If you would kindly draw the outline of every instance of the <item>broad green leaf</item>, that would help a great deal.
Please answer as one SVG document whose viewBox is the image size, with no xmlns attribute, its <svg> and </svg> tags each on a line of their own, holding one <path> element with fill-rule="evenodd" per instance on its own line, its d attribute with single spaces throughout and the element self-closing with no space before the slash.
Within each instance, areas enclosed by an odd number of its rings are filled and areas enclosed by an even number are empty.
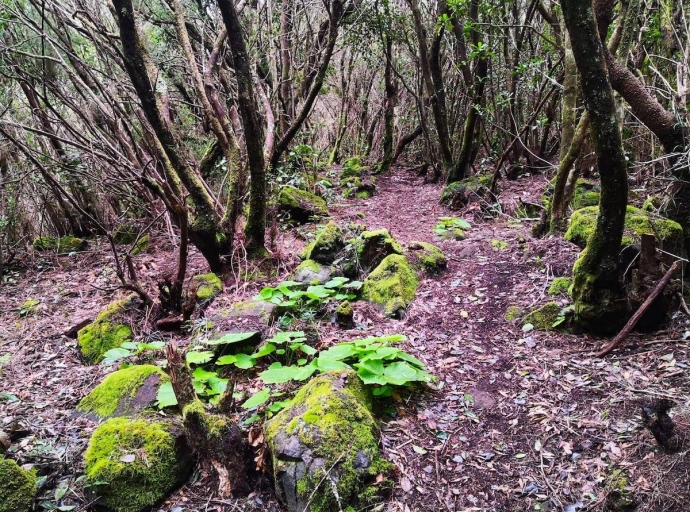
<svg viewBox="0 0 690 512">
<path fill-rule="evenodd" d="M 145 343 L 141 343 L 139 347 L 139 350 L 159 350 L 165 347 L 165 342 L 159 341 L 153 341 L 155 342 Z"/>
<path fill-rule="evenodd" d="M 160 384 L 157 394 L 157 407 L 160 409 L 177 405 L 178 403 L 177 399 L 174 393 L 172 383 L 170 381 Z"/>
<path fill-rule="evenodd" d="M 135 342 L 125 342 L 121 344 L 120 348 L 123 348 L 129 350 L 136 350 L 138 349 L 140 344 Z"/>
<path fill-rule="evenodd" d="M 215 377 L 210 379 L 208 383 L 210 390 L 209 394 L 216 394 L 216 395 L 224 393 L 226 391 L 229 379 L 223 379 Z"/>
<path fill-rule="evenodd" d="M 206 382 L 213 378 L 217 378 L 217 373 L 213 371 L 207 371 L 200 367 L 199 367 L 194 370 L 192 374 L 193 378 L 197 380 L 202 382 Z"/>
<path fill-rule="evenodd" d="M 266 343 L 265 345 L 261 346 L 257 352 L 252 355 L 255 359 L 261 358 L 274 352 L 276 349 L 275 345 L 274 345 L 270 343 Z"/>
<path fill-rule="evenodd" d="M 394 362 L 387 366 L 384 371 L 384 375 L 388 383 L 401 386 L 406 385 L 412 382 L 425 379 L 420 379 L 420 372 L 408 363 L 403 361 L 404 362 Z"/>
<path fill-rule="evenodd" d="M 281 410 L 289 405 L 290 405 L 291 401 L 287 400 L 289 401 L 283 401 L 275 402 L 269 405 L 267 408 L 270 412 L 275 413 L 279 412 Z"/>
<path fill-rule="evenodd" d="M 242 404 L 242 408 L 247 409 L 254 408 L 265 403 L 271 396 L 271 392 L 269 388 L 265 388 L 258 392 L 253 395 Z"/>
<path fill-rule="evenodd" d="M 226 355 L 221 357 L 217 360 L 215 364 L 219 366 L 234 364 L 237 360 L 236 356 L 234 355 Z"/>
<path fill-rule="evenodd" d="M 261 290 L 257 296 L 258 299 L 267 301 L 271 299 L 275 293 L 275 289 L 270 287 L 266 287 Z"/>
<path fill-rule="evenodd" d="M 310 346 L 306 344 L 302 344 L 298 347 L 304 354 L 309 355 L 315 355 L 317 352 L 317 350 Z"/>
<path fill-rule="evenodd" d="M 375 373 L 371 372 L 366 369 L 361 369 L 357 372 L 359 377 L 365 385 L 384 385 L 388 383 L 385 377 L 384 377 L 379 373 Z"/>
<path fill-rule="evenodd" d="M 186 353 L 186 359 L 187 363 L 192 364 L 203 364 L 211 361 L 214 356 L 214 353 L 210 351 L 191 351 Z"/>
<path fill-rule="evenodd" d="M 322 360 L 328 359 L 333 360 L 342 360 L 354 356 L 357 352 L 354 347 L 350 344 L 342 344 L 331 347 L 319 355 L 319 359 Z"/>
<path fill-rule="evenodd" d="M 327 371 L 348 369 L 350 367 L 341 361 L 333 359 L 323 359 L 320 357 L 314 361 L 320 371 L 324 372 Z"/>
<path fill-rule="evenodd" d="M 382 360 L 369 360 L 358 363 L 352 365 L 360 371 L 363 370 L 370 373 L 381 376 L 384 372 L 384 365 Z"/>
<path fill-rule="evenodd" d="M 279 367 L 273 367 L 259 374 L 259 376 L 265 384 L 278 384 L 287 382 L 293 380 L 297 375 L 301 375 L 303 368 L 291 366 L 283 366 Z"/>
<path fill-rule="evenodd" d="M 322 285 L 326 288 L 335 288 L 339 287 L 348 282 L 349 279 L 344 277 L 336 277 Z"/>
<path fill-rule="evenodd" d="M 293 379 L 297 381 L 302 381 L 306 380 L 312 376 L 317 370 L 317 366 L 313 363 L 306 366 L 298 367 L 298 371 L 294 375 Z"/>
<path fill-rule="evenodd" d="M 254 367 L 256 363 L 256 361 L 252 356 L 245 354 L 240 353 L 235 356 L 237 360 L 235 363 L 235 367 L 242 369 L 248 369 Z"/>
<path fill-rule="evenodd" d="M 104 360 L 109 362 L 113 362 L 127 357 L 131 355 L 131 351 L 123 348 L 115 348 L 109 350 L 104 353 Z"/>
<path fill-rule="evenodd" d="M 225 334 L 219 338 L 214 340 L 205 341 L 204 343 L 207 345 L 212 345 L 231 344 L 240 342 L 245 341 L 255 336 L 260 333 L 253 331 L 252 332 L 238 333 L 229 333 Z"/>
<path fill-rule="evenodd" d="M 344 285 L 343 288 L 352 289 L 356 289 L 360 288 L 363 284 L 363 282 L 359 281 L 353 281 Z"/>
<path fill-rule="evenodd" d="M 397 357 L 398 358 L 406 361 L 411 363 L 416 366 L 420 369 L 424 369 L 425 367 L 424 363 L 418 359 L 413 356 L 402 351 L 400 351 Z"/>
<path fill-rule="evenodd" d="M 397 357 L 404 353 L 401 350 L 394 347 L 387 346 L 383 346 L 378 348 L 373 352 L 369 354 L 361 359 L 363 361 L 369 360 L 386 359 L 392 359 Z"/>
<path fill-rule="evenodd" d="M 268 340 L 269 343 L 277 344 L 281 344 L 292 341 L 293 339 L 300 338 L 304 338 L 306 334 L 302 331 L 287 331 L 281 332 L 276 333 L 273 337 Z"/>
</svg>

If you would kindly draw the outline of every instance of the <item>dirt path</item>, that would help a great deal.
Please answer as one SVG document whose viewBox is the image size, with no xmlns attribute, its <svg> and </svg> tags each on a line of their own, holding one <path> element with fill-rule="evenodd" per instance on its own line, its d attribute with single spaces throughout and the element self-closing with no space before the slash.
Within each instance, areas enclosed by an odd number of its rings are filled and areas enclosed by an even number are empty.
<svg viewBox="0 0 690 512">
<path fill-rule="evenodd" d="M 438 381 L 433 391 L 398 397 L 391 417 L 382 426 L 382 443 L 387 457 L 397 465 L 400 481 L 384 510 L 391 511 L 447 511 L 602 510 L 614 469 L 626 469 L 630 485 L 645 489 L 654 483 L 640 462 L 655 451 L 653 439 L 641 426 L 639 400 L 659 396 L 673 397 L 687 410 L 690 387 L 688 353 L 682 334 L 688 328 L 685 316 L 678 316 L 667 331 L 652 336 L 631 335 L 628 348 L 604 360 L 594 358 L 591 351 L 603 344 L 601 339 L 559 333 L 523 332 L 521 323 L 504 319 L 509 305 L 525 311 L 553 299 L 567 306 L 568 296 L 549 297 L 547 291 L 553 276 L 568 275 L 578 251 L 560 239 L 535 240 L 528 235 L 531 224 L 504 215 L 495 220 L 483 220 L 475 206 L 458 214 L 473 224 L 465 241 L 441 241 L 432 233 L 438 217 L 452 214 L 437 204 L 441 186 L 424 184 L 420 178 L 401 170 L 379 180 L 379 193 L 369 200 L 343 200 L 331 208 L 336 221 L 365 223 L 369 229 L 387 228 L 403 245 L 416 240 L 437 243 L 448 256 L 448 270 L 423 282 L 404 320 L 386 320 L 370 305 L 355 302 L 356 321 L 367 328 L 358 333 L 343 333 L 328 325 L 319 328 L 323 339 L 339 341 L 361 335 L 404 333 L 408 338 L 404 348 L 425 362 Z M 117 295 L 109 291 L 116 282 L 108 252 L 96 243 L 91 251 L 71 257 L 37 259 L 29 270 L 12 274 L 0 293 L 0 417 L 5 427 L 16 422 L 31 433 L 12 448 L 16 457 L 49 476 L 43 495 L 62 484 L 71 489 L 62 504 L 87 502 L 77 481 L 82 469 L 82 454 L 94 424 L 73 414 L 77 402 L 107 373 L 103 368 L 82 366 L 77 355 L 76 342 L 63 334 L 81 319 L 92 317 Z M 207 501 L 211 476 L 198 472 L 193 480 L 164 503 L 163 510 L 280 510 L 269 490 L 238 502 Z M 141 277 L 151 284 L 173 259 L 174 248 L 165 244 L 137 259 Z M 534 201 L 543 189 L 543 182 L 527 179 L 509 184 L 501 199 L 515 202 L 517 197 Z M 216 299 L 209 314 L 287 275 L 282 270 L 276 279 L 247 283 Z M 40 301 L 34 311 L 21 312 L 28 298 Z M 203 271 L 203 261 L 193 256 L 190 271 Z M 283 246 L 295 254 L 295 244 L 289 240 Z M 152 337 L 139 328 L 138 335 Z"/>
</svg>

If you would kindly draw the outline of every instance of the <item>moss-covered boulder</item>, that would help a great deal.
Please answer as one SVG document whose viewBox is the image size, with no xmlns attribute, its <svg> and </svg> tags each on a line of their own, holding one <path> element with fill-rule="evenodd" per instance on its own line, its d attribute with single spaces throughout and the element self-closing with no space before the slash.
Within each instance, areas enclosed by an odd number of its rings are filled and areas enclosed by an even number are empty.
<svg viewBox="0 0 690 512">
<path fill-rule="evenodd" d="M 553 324 L 556 322 L 561 311 L 561 307 L 555 302 L 550 302 L 529 313 L 522 320 L 523 324 L 531 324 L 537 330 L 548 331 L 554 329 Z"/>
<path fill-rule="evenodd" d="M 376 502 L 377 490 L 373 485 L 377 476 L 386 473 L 390 466 L 379 454 L 377 424 L 371 412 L 371 401 L 363 384 L 354 370 L 327 372 L 312 380 L 299 391 L 289 406 L 266 423 L 264 432 L 273 457 L 276 494 L 290 512 L 324 512 L 342 510 L 369 508 Z"/>
<path fill-rule="evenodd" d="M 325 225 L 321 231 L 317 235 L 314 241 L 306 247 L 302 254 L 302 258 L 306 260 L 311 259 L 322 264 L 329 265 L 334 262 L 340 251 L 345 247 L 342 231 L 336 223 L 331 221 Z"/>
<path fill-rule="evenodd" d="M 223 284 L 220 278 L 214 273 L 197 275 L 192 278 L 192 282 L 196 289 L 196 298 L 198 302 L 208 301 L 218 296 L 223 291 Z"/>
<path fill-rule="evenodd" d="M 328 209 L 325 200 L 318 196 L 309 192 L 291 187 L 286 187 L 281 190 L 278 199 L 278 207 L 280 211 L 288 214 L 291 219 L 297 222 L 302 223 L 309 222 L 312 217 L 320 216 L 324 217 L 329 215 Z"/>
<path fill-rule="evenodd" d="M 158 390 L 161 384 L 170 380 L 168 376 L 159 367 L 152 365 L 136 365 L 113 372 L 109 375 L 85 397 L 79 403 L 77 407 L 78 411 L 101 418 L 107 418 L 115 416 L 132 416 L 155 407 Z"/>
<path fill-rule="evenodd" d="M 362 165 L 360 156 L 355 156 L 346 160 L 343 165 L 343 169 L 340 176 L 340 183 L 342 187 L 345 181 L 351 178 L 361 178 L 363 172 L 368 168 Z"/>
<path fill-rule="evenodd" d="M 435 245 L 425 242 L 411 242 L 408 246 L 409 250 L 407 254 L 410 260 L 414 266 L 430 274 L 435 274 L 447 267 L 447 261 L 443 252 Z"/>
<path fill-rule="evenodd" d="M 337 324 L 341 327 L 348 329 L 354 327 L 354 312 L 353 308 L 351 304 L 348 300 L 341 302 L 336 309 L 335 315 Z"/>
<path fill-rule="evenodd" d="M 392 254 L 403 255 L 404 253 L 403 248 L 390 234 L 386 229 L 364 231 L 355 242 L 359 264 L 362 268 L 369 269 L 374 268 L 379 265 L 384 258 Z"/>
<path fill-rule="evenodd" d="M 658 212 L 661 207 L 662 207 L 663 203 L 663 199 L 658 196 L 650 196 L 642 203 L 642 209 L 647 212 Z"/>
<path fill-rule="evenodd" d="M 585 207 L 598 206 L 600 195 L 600 188 L 596 183 L 580 178 L 576 182 L 573 192 L 572 203 L 573 209 L 577 210 Z"/>
<path fill-rule="evenodd" d="M 362 298 L 383 306 L 386 315 L 392 317 L 400 317 L 414 298 L 419 284 L 419 280 L 415 272 L 411 267 L 404 256 L 393 254 L 386 257 L 369 275 L 365 280 L 362 289 Z"/>
<path fill-rule="evenodd" d="M 98 503 L 116 512 L 138 512 L 155 505 L 187 479 L 192 467 L 192 461 L 180 426 L 171 421 L 159 421 L 148 419 L 113 418 L 102 424 L 94 431 L 85 454 L 85 470 L 86 482 Z"/>
<path fill-rule="evenodd" d="M 572 283 L 572 279 L 569 277 L 556 277 L 552 282 L 548 291 L 549 295 L 553 296 L 563 294 L 569 294 L 569 289 Z"/>
<path fill-rule="evenodd" d="M 676 222 L 653 214 L 632 206 L 628 206 L 626 212 L 624 233 L 622 242 L 622 246 L 640 244 L 640 234 L 651 234 L 656 236 L 658 248 L 675 255 L 682 255 L 684 251 L 682 227 Z M 574 243 L 582 248 L 586 247 L 588 238 L 595 228 L 598 211 L 598 205 L 577 210 L 571 215 L 569 227 L 565 235 L 565 239 Z"/>
<path fill-rule="evenodd" d="M 476 176 L 457 182 L 451 183 L 445 187 L 441 194 L 440 203 L 454 210 L 462 209 L 470 203 L 478 201 L 484 198 L 489 194 L 491 183 L 494 177 L 490 174 Z"/>
<path fill-rule="evenodd" d="M 67 253 L 83 251 L 88 245 L 86 240 L 73 236 L 57 237 L 43 236 L 35 239 L 33 243 L 33 249 L 40 251 L 55 251 L 59 253 Z"/>
<path fill-rule="evenodd" d="M 26 471 L 17 465 L 15 461 L 0 456 L 0 512 L 27 512 L 33 509 L 33 505 L 36 494 L 36 485 L 37 479 L 34 471 Z"/>
<path fill-rule="evenodd" d="M 78 346 L 83 360 L 88 364 L 96 364 L 100 362 L 107 351 L 114 348 L 119 348 L 123 343 L 132 341 L 133 337 L 132 329 L 124 320 L 128 311 L 133 308 L 137 300 L 135 296 L 128 297 L 111 303 L 97 317 L 92 323 L 79 330 L 77 334 Z"/>
<path fill-rule="evenodd" d="M 350 177 L 340 183 L 343 189 L 343 196 L 347 198 L 356 197 L 362 199 L 366 199 L 373 196 L 376 191 L 376 183 L 374 178 L 363 179 L 358 177 Z"/>
<path fill-rule="evenodd" d="M 330 280 L 334 273 L 334 268 L 319 263 L 311 259 L 307 259 L 297 267 L 291 280 L 301 283 L 312 285 L 324 284 Z"/>
</svg>

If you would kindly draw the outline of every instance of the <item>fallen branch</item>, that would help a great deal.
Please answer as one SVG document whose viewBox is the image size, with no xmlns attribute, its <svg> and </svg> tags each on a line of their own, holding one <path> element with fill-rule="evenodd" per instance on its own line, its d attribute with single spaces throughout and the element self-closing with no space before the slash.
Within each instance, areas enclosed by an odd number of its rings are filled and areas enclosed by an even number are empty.
<svg viewBox="0 0 690 512">
<path fill-rule="evenodd" d="M 664 289 L 677 269 L 680 261 L 676 260 L 672 265 L 643 303 L 627 323 L 618 335 L 608 344 L 595 355 L 598 357 L 602 357 L 610 352 L 620 344 L 634 327 L 642 316 Z"/>
</svg>

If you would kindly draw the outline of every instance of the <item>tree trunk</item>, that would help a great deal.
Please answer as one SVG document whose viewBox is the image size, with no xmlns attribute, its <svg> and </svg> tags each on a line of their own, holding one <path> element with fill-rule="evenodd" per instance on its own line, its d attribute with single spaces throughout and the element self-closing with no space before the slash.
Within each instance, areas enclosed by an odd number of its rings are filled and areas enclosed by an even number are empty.
<svg viewBox="0 0 690 512">
<path fill-rule="evenodd" d="M 392 76 L 392 41 L 389 36 L 385 36 L 385 58 L 386 62 L 384 75 L 385 79 L 385 98 L 384 121 L 383 156 L 377 168 L 377 173 L 385 173 L 389 171 L 393 161 L 393 148 L 395 113 L 395 109 L 397 101 L 398 91 Z"/>
<path fill-rule="evenodd" d="M 601 179 L 601 198 L 595 228 L 573 269 L 573 294 L 576 321 L 588 329 L 599 331 L 614 331 L 625 319 L 626 304 L 618 267 L 618 255 L 622 238 L 627 202 L 627 172 L 620 130 L 615 113 L 615 101 L 607 75 L 603 46 L 598 31 L 591 0 L 562 0 L 562 7 L 576 63 L 580 72 L 584 102 L 590 117 L 593 146 L 596 152 L 598 169 Z"/>
</svg>

